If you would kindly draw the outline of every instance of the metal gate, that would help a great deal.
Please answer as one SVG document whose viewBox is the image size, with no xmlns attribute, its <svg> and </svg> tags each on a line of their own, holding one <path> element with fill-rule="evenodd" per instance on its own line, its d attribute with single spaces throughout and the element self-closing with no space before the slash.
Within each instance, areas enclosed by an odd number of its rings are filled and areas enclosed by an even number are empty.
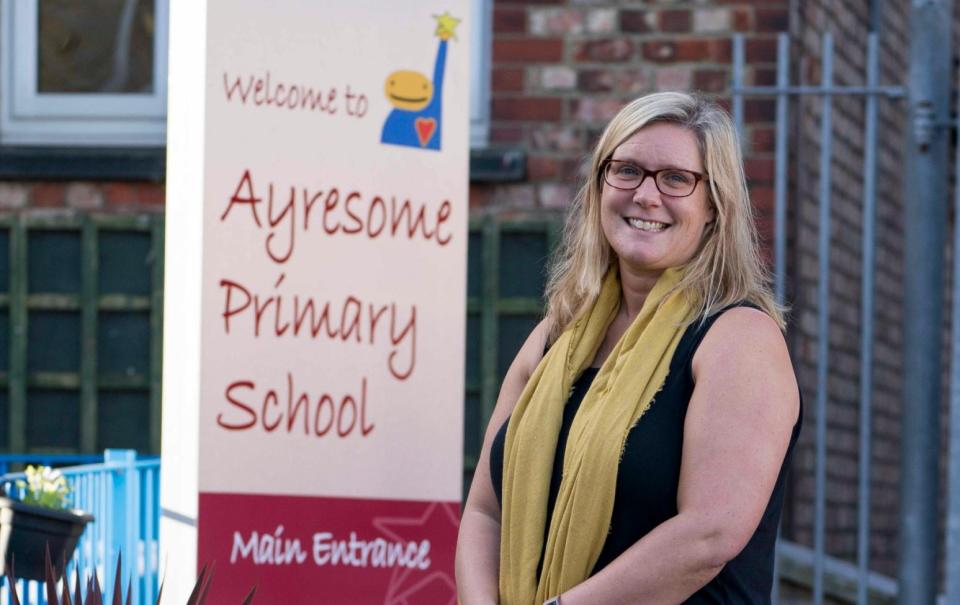
<svg viewBox="0 0 960 605">
<path fill-rule="evenodd" d="M 774 98 L 776 119 L 773 221 L 773 257 L 776 300 L 795 304 L 800 322 L 816 334 L 815 359 L 815 402 L 807 401 L 807 417 L 813 420 L 803 432 L 813 431 L 813 502 L 812 511 L 812 545 L 781 539 L 777 551 L 777 573 L 779 579 L 809 587 L 814 604 L 823 604 L 825 596 L 846 603 L 894 603 L 898 597 L 898 582 L 893 577 L 871 571 L 871 480 L 887 471 L 874 469 L 875 424 L 891 419 L 875 417 L 875 346 L 878 332 L 898 328 L 877 320 L 877 292 L 878 240 L 877 205 L 879 112 L 882 104 L 890 104 L 901 114 L 906 133 L 910 90 L 907 86 L 880 86 L 878 35 L 869 33 L 862 86 L 837 85 L 834 81 L 834 42 L 830 34 L 822 35 L 818 85 L 791 84 L 789 35 L 779 34 L 775 86 L 750 86 L 745 84 L 745 41 L 742 35 L 735 36 L 733 50 L 732 111 L 742 142 L 746 143 L 745 103 L 751 98 Z M 833 149 L 836 137 L 833 112 L 840 99 L 856 99 L 862 102 L 862 175 L 859 214 L 860 219 L 859 296 L 858 388 L 856 418 L 856 541 L 855 558 L 832 556 L 827 553 L 828 451 L 828 419 L 839 422 L 839 408 L 831 398 L 836 336 L 831 342 L 832 279 L 838 273 L 831 261 L 837 237 L 832 234 L 832 221 L 836 218 L 834 168 L 838 160 Z M 819 157 L 817 162 L 815 280 L 811 270 L 807 276 L 813 287 L 802 288 L 803 252 L 788 251 L 789 227 L 792 221 L 809 221 L 815 208 L 802 208 L 791 196 L 791 172 L 796 183 L 801 169 L 791 156 L 791 110 L 807 100 L 819 103 Z M 960 495 L 960 374 L 957 362 L 960 356 L 960 299 L 953 290 L 954 313 L 951 445 L 951 489 Z M 948 516 L 948 526 L 954 545 L 947 548 L 947 603 L 960 602 L 960 498 L 953 498 L 958 511 Z M 905 565 L 902 539 L 898 575 L 910 579 L 910 562 Z M 794 470 L 809 470 L 809 461 L 794 459 Z M 960 264 L 954 263 L 954 289 L 960 282 Z M 781 603 L 779 581 L 775 584 L 774 603 Z M 903 475 L 912 468 L 898 459 Z M 797 287 L 788 301 L 787 284 Z M 903 535 L 904 513 L 900 511 L 900 531 Z M 900 594 L 901 603 L 916 602 Z M 960 230 L 953 249 L 960 249 Z M 903 377 L 912 369 L 908 358 Z M 946 126 L 930 122 L 928 128 Z M 799 236 L 794 237 L 793 247 L 798 247 Z M 960 175 L 960 158 L 955 173 Z"/>
<path fill-rule="evenodd" d="M 775 86 L 748 86 L 744 84 L 745 42 L 742 35 L 735 36 L 733 48 L 733 115 L 741 140 L 745 140 L 744 105 L 747 97 L 773 97 L 776 101 L 773 244 L 775 295 L 779 303 L 786 303 L 788 269 L 787 235 L 789 202 L 791 105 L 802 97 L 814 96 L 820 101 L 820 144 L 817 221 L 818 228 L 816 298 L 812 305 L 816 313 L 816 405 L 807 400 L 804 414 L 815 422 L 806 422 L 805 431 L 815 430 L 813 533 L 812 549 L 783 539 L 778 548 L 778 576 L 811 587 L 815 604 L 820 605 L 828 590 L 832 598 L 865 604 L 870 596 L 879 601 L 892 600 L 896 591 L 894 580 L 870 572 L 870 498 L 874 322 L 875 300 L 878 103 L 901 103 L 907 94 L 903 86 L 879 86 L 879 58 L 877 34 L 870 33 L 863 86 L 840 86 L 834 83 L 834 52 L 832 35 L 826 33 L 821 41 L 820 82 L 816 86 L 790 83 L 790 39 L 786 33 L 778 36 L 776 80 Z M 859 459 L 858 463 L 856 564 L 826 554 L 827 453 L 828 381 L 830 373 L 831 261 L 832 180 L 834 131 L 832 110 L 838 96 L 860 98 L 864 103 L 860 309 Z M 775 584 L 775 602 L 780 602 L 779 585 Z M 794 212 L 797 221 L 801 212 Z"/>
</svg>

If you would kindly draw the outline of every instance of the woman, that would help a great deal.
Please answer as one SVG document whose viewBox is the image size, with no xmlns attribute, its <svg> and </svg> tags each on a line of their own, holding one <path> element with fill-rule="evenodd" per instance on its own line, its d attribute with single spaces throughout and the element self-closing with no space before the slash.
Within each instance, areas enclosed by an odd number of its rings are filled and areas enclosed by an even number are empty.
<svg viewBox="0 0 960 605">
<path fill-rule="evenodd" d="M 782 503 L 784 467 L 799 430 L 799 392 L 782 333 L 783 313 L 772 300 L 759 256 L 737 139 L 728 116 L 714 105 L 682 93 L 658 93 L 631 102 L 609 124 L 593 152 L 590 177 L 578 196 L 548 285 L 546 318 L 532 331 L 508 371 L 489 426 L 461 523 L 456 562 L 459 600 L 464 605 L 501 603 L 505 605 L 660 603 L 769 603 L 774 542 Z"/>
</svg>

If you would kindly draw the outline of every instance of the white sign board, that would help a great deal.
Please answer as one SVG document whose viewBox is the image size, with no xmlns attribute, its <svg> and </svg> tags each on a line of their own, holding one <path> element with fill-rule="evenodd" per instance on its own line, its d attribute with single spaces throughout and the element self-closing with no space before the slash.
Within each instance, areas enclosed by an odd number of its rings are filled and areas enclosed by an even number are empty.
<svg viewBox="0 0 960 605">
<path fill-rule="evenodd" d="M 469 127 L 468 1 L 396 3 L 368 0 L 345 2 L 208 0 L 172 3 L 170 64 L 161 554 L 171 568 L 171 601 L 187 595 L 198 566 L 215 561 L 214 602 L 239 602 L 255 584 L 259 603 L 445 603 L 454 600 L 453 555 L 461 500 L 463 371 Z"/>
</svg>

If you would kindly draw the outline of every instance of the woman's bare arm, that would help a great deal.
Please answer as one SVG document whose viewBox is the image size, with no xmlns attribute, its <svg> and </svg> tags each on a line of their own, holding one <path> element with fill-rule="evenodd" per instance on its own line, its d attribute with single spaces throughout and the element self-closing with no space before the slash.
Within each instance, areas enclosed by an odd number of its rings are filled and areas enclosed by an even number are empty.
<svg viewBox="0 0 960 605">
<path fill-rule="evenodd" d="M 679 604 L 717 575 L 726 563 L 741 551 L 757 528 L 773 491 L 799 410 L 798 389 L 783 336 L 771 318 L 755 309 L 737 308 L 726 312 L 710 329 L 694 357 L 693 371 L 696 384 L 686 415 L 678 497 L 678 514 L 654 529 L 597 574 L 562 595 L 563 605 Z"/>
<path fill-rule="evenodd" d="M 458 597 L 461 605 L 489 605 L 498 603 L 499 548 L 500 542 L 500 508 L 493 489 L 489 467 L 490 446 L 497 432 L 512 412 L 529 378 L 542 357 L 547 335 L 547 326 L 545 320 L 534 328 L 516 356 L 505 376 L 496 405 L 486 430 L 484 440 L 462 516 L 458 538 L 456 557 L 456 572 Z"/>
</svg>

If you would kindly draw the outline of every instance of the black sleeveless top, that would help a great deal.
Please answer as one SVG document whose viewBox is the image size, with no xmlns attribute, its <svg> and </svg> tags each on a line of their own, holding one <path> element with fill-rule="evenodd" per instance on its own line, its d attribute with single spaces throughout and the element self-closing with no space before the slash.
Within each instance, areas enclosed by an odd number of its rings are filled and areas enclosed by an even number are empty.
<svg viewBox="0 0 960 605">
<path fill-rule="evenodd" d="M 599 558 L 591 574 L 595 574 L 654 528 L 677 514 L 677 501 L 685 415 L 693 390 L 692 359 L 702 339 L 722 311 L 702 322 L 695 322 L 687 328 L 674 354 L 664 386 L 640 421 L 630 430 L 618 472 L 610 529 Z M 699 605 L 713 604 L 766 605 L 771 602 L 774 548 L 783 500 L 786 470 L 800 430 L 802 414 L 802 401 L 800 415 L 793 429 L 789 447 L 769 502 L 756 531 L 742 551 L 724 567 L 718 575 L 684 602 Z M 554 461 L 549 494 L 547 527 L 550 521 L 559 489 L 566 441 L 575 414 L 599 369 L 589 367 L 577 379 L 565 407 Z M 491 444 L 490 463 L 493 486 L 498 500 L 502 504 L 503 455 L 507 426 L 505 422 Z"/>
</svg>

